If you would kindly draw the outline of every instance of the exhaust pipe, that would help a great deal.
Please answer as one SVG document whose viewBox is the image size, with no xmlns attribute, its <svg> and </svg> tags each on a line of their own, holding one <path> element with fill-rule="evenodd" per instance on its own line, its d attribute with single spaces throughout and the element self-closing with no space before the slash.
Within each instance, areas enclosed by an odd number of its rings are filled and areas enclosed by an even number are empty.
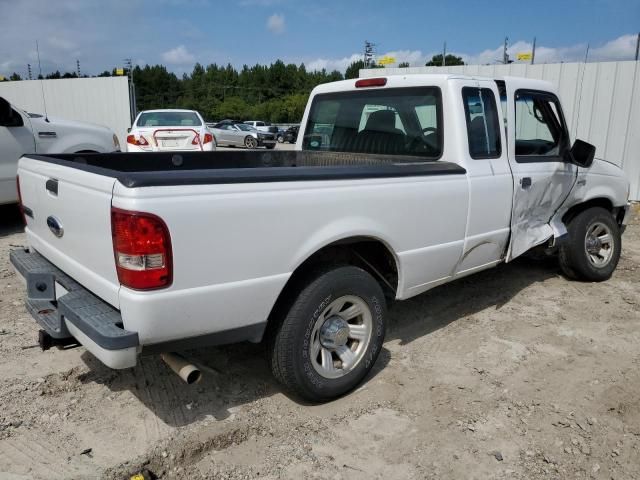
<svg viewBox="0 0 640 480">
<path fill-rule="evenodd" d="M 165 363 L 184 381 L 188 384 L 198 383 L 202 377 L 201 371 L 194 365 L 190 363 L 183 357 L 175 353 L 162 353 L 160 356 Z"/>
</svg>

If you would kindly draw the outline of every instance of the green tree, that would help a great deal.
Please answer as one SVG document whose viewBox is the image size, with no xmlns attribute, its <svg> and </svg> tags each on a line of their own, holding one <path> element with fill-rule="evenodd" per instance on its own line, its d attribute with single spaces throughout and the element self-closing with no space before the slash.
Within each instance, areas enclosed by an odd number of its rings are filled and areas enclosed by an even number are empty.
<svg viewBox="0 0 640 480">
<path fill-rule="evenodd" d="M 347 68 L 345 72 L 345 79 L 349 79 L 358 78 L 359 76 L 359 70 L 365 68 L 365 65 L 363 60 L 359 60 L 351 63 Z"/>
<path fill-rule="evenodd" d="M 450 66 L 463 65 L 465 64 L 462 58 L 460 57 L 449 54 L 445 55 L 445 66 Z M 431 60 L 426 63 L 425 66 L 442 66 L 442 58 L 443 58 L 442 54 L 438 54 L 433 56 Z"/>
<path fill-rule="evenodd" d="M 410 67 L 410 66 L 409 62 L 402 62 L 397 66 L 400 68 L 406 68 Z"/>
</svg>

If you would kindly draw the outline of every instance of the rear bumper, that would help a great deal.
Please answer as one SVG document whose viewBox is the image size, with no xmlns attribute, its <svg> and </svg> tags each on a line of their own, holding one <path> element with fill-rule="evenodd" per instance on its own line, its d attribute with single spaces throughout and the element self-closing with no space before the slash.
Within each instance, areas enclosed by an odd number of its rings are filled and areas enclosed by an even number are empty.
<svg viewBox="0 0 640 480">
<path fill-rule="evenodd" d="M 50 335 L 57 339 L 74 338 L 106 365 L 112 368 L 126 368 L 135 366 L 138 352 L 140 351 L 138 333 L 124 330 L 120 312 L 107 303 L 91 293 L 35 251 L 16 249 L 10 252 L 10 260 L 16 269 L 26 280 L 27 288 L 26 308 L 39 325 Z M 63 291 L 56 295 L 56 289 Z"/>
</svg>

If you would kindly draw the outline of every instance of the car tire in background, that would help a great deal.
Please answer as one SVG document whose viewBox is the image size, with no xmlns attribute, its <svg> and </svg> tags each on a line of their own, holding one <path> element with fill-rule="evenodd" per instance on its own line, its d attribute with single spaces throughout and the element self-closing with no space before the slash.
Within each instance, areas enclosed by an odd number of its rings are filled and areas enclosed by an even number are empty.
<svg viewBox="0 0 640 480">
<path fill-rule="evenodd" d="M 284 143 L 285 139 L 284 141 L 284 136 L 279 134 L 278 136 L 277 134 L 277 142 L 280 143 Z"/>
<path fill-rule="evenodd" d="M 620 257 L 621 249 L 621 236 L 619 227 L 611 213 L 602 207 L 594 207 L 581 212 L 571 219 L 567 226 L 568 234 L 568 240 L 560 246 L 559 253 L 560 266 L 564 274 L 569 278 L 588 281 L 603 281 L 609 279 L 616 268 Z"/>
<path fill-rule="evenodd" d="M 248 135 L 249 136 L 245 137 L 244 144 L 246 148 L 253 149 L 257 148 L 258 144 L 257 140 L 252 136 Z"/>
<path fill-rule="evenodd" d="M 267 144 L 265 145 L 267 149 L 274 149 L 276 145 L 275 144 L 275 143 L 271 144 Z"/>
<path fill-rule="evenodd" d="M 329 401 L 354 389 L 371 370 L 381 350 L 385 335 L 386 307 L 384 294 L 379 284 L 370 274 L 356 266 L 334 266 L 318 271 L 301 282 L 297 290 L 290 293 L 289 300 L 279 305 L 274 312 L 276 324 L 271 325 L 267 336 L 272 370 L 275 377 L 287 388 L 304 399 L 315 402 Z"/>
</svg>

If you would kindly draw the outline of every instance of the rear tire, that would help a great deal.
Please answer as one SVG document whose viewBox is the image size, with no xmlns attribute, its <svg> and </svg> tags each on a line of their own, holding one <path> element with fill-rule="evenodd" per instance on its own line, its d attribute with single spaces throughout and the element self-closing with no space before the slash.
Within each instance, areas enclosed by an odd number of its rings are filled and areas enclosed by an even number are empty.
<svg viewBox="0 0 640 480">
<path fill-rule="evenodd" d="M 275 148 L 275 144 L 268 144 L 267 143 L 266 148 L 271 150 Z"/>
<path fill-rule="evenodd" d="M 283 318 L 270 333 L 269 346 L 271 366 L 274 375 L 285 387 L 306 400 L 317 402 L 327 401 L 343 395 L 356 387 L 372 368 L 380 352 L 385 337 L 386 311 L 385 299 L 381 288 L 371 275 L 356 266 L 341 266 L 322 271 L 305 282 L 293 300 Z"/>
<path fill-rule="evenodd" d="M 559 248 L 559 260 L 561 269 L 566 276 L 572 279 L 600 282 L 609 279 L 616 268 L 619 261 L 621 250 L 621 237 L 619 227 L 610 212 L 600 207 L 593 207 L 582 212 L 572 219 L 567 226 L 569 239 Z"/>
<path fill-rule="evenodd" d="M 284 143 L 285 139 L 284 141 L 284 136 L 282 135 L 278 135 L 277 138 L 277 142 L 280 143 Z"/>
</svg>

